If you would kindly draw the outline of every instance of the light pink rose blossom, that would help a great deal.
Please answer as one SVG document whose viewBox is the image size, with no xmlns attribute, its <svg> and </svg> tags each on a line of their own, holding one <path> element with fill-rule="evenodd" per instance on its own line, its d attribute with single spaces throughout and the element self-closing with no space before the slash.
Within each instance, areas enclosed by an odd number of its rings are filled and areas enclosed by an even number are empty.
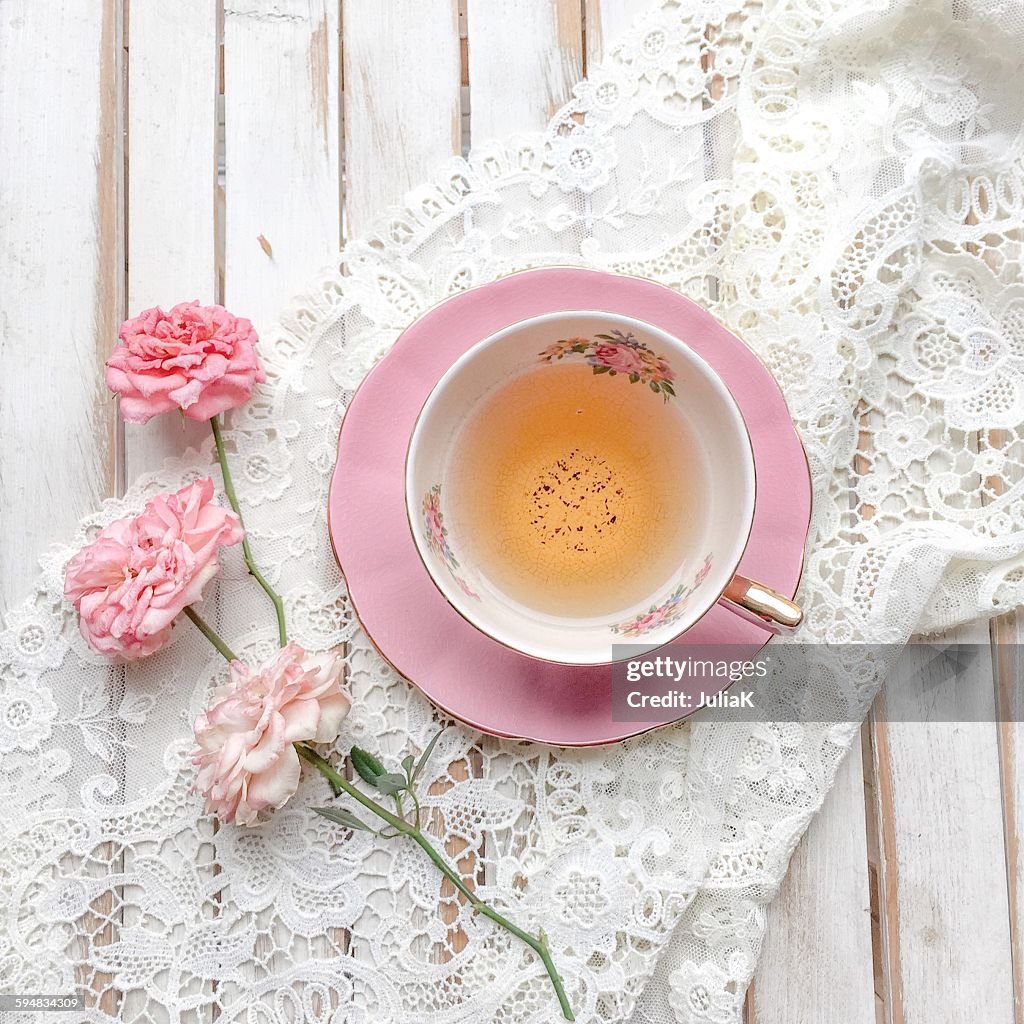
<svg viewBox="0 0 1024 1024">
<path fill-rule="evenodd" d="M 196 746 L 191 759 L 199 769 L 195 790 L 205 795 L 207 810 L 216 813 L 222 821 L 248 825 L 257 824 L 259 811 L 281 807 L 295 792 L 300 778 L 300 760 L 294 742 L 328 742 L 336 737 L 352 701 L 339 685 L 344 662 L 335 652 L 313 656 L 291 642 L 262 665 L 253 670 L 239 661 L 231 662 L 229 683 L 213 692 L 211 706 L 194 722 Z"/>
<path fill-rule="evenodd" d="M 609 344 L 597 346 L 594 352 L 594 358 L 602 365 L 621 373 L 628 374 L 634 373 L 639 374 L 645 370 L 644 364 L 637 351 L 627 345 Z"/>
<path fill-rule="evenodd" d="M 140 515 L 112 522 L 70 560 L 65 571 L 65 596 L 78 609 L 80 630 L 88 645 L 98 654 L 132 660 L 152 654 L 169 640 L 173 620 L 189 605 L 199 600 L 204 587 L 219 569 L 218 551 L 221 546 L 239 543 L 244 532 L 235 514 L 213 503 L 213 481 L 207 477 L 173 493 L 160 494 L 149 501 Z"/>
<path fill-rule="evenodd" d="M 143 423 L 162 413 L 178 409 L 189 419 L 205 420 L 242 404 L 250 398 L 254 384 L 266 380 L 254 348 L 258 338 L 250 320 L 236 317 L 219 305 L 203 306 L 196 302 L 176 304 L 168 313 L 155 306 L 124 322 L 119 332 L 120 342 L 106 363 L 106 385 L 120 396 L 120 413 L 127 422 Z"/>
</svg>

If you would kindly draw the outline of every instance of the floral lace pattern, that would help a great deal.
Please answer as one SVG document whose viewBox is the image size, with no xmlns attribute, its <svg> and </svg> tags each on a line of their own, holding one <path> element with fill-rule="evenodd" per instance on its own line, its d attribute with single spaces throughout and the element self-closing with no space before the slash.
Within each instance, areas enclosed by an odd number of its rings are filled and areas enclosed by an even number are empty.
<svg viewBox="0 0 1024 1024">
<path fill-rule="evenodd" d="M 327 542 L 326 497 L 341 416 L 356 384 L 412 318 L 449 293 L 531 265 L 572 262 L 655 278 L 704 304 L 763 358 L 780 382 L 808 452 L 814 483 L 814 515 L 801 594 L 807 638 L 896 642 L 1024 602 L 1024 300 L 1019 240 L 1024 206 L 1024 96 L 1013 73 L 1024 45 L 1024 18 L 1001 3 L 788 1 L 666 0 L 641 17 L 543 134 L 480 147 L 420 188 L 369 237 L 355 243 L 275 328 L 260 328 L 269 381 L 225 431 L 245 460 L 238 484 L 259 558 L 285 597 L 295 641 L 315 650 L 344 644 L 354 707 L 345 741 L 396 751 L 427 742 L 435 713 L 380 657 L 359 629 Z M 0 857 L 0 957 L 9 991 L 86 992 L 91 1022 L 158 1018 L 274 1022 L 338 1019 L 435 1024 L 547 1024 L 557 1012 L 538 966 L 445 891 L 419 854 L 290 810 L 251 835 L 214 825 L 190 791 L 189 722 L 225 669 L 188 627 L 143 666 L 111 667 L 87 651 L 61 598 L 61 571 L 78 542 L 155 494 L 215 471 L 209 445 L 169 462 L 82 522 L 80 535 L 46 555 L 37 587 L 0 632 L 0 786 L 7 818 Z M 787 700 L 832 709 L 835 723 L 700 723 L 665 730 L 610 748 L 556 751 L 450 729 L 439 744 L 425 812 L 479 890 L 548 932 L 579 1019 L 638 1024 L 736 1024 L 757 957 L 767 912 L 794 846 L 823 798 L 887 665 L 874 666 L 851 693 L 810 691 L 810 679 L 785 679 Z M 207 614 L 252 659 L 273 649 L 273 630 L 235 552 L 229 552 Z M 295 811 L 326 795 L 316 779 L 303 780 Z"/>
</svg>

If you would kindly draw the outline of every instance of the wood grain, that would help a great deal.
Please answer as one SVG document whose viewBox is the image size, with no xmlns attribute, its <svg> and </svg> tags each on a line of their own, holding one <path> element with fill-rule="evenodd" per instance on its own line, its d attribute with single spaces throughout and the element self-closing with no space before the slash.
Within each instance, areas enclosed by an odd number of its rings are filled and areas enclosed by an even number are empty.
<svg viewBox="0 0 1024 1024">
<path fill-rule="evenodd" d="M 0 400 L 0 613 L 27 596 L 36 577 L 38 556 L 54 541 L 70 537 L 83 517 L 116 491 L 121 477 L 116 448 L 118 428 L 114 404 L 103 384 L 102 370 L 124 310 L 123 109 L 123 20 L 120 0 L 99 0 L 90 4 L 0 4 L 0 101 L 3 105 L 3 143 L 0 150 Z M 90 938 L 78 941 L 69 955 L 87 961 L 90 945 L 108 945 L 116 939 L 114 894 L 106 890 L 99 892 L 79 924 Z M 120 998 L 108 974 L 92 972 L 86 964 L 75 972 L 78 986 L 93 985 L 88 1004 L 115 1016 Z M 80 869 L 99 882 L 114 851 L 104 843 Z M 120 673 L 111 670 L 111 700 L 117 700 Z M 94 768 L 118 774 L 117 768 L 96 758 Z M 93 755 L 83 751 L 79 756 L 86 766 Z"/>
<path fill-rule="evenodd" d="M 1007 881 L 1007 890 L 1013 983 L 1015 1024 L 1024 1023 L 1024 860 L 1022 856 L 1022 828 L 1024 824 L 1024 698 L 1024 657 L 1021 652 L 1024 644 L 1024 614 L 1018 612 L 994 619 L 990 627 L 995 675 L 998 722 L 998 740 Z"/>
<path fill-rule="evenodd" d="M 770 907 L 762 957 L 756 973 L 746 1019 L 749 1024 L 814 1024 L 836 1020 L 848 1024 L 871 1024 L 875 1021 L 869 888 L 867 870 L 863 776 L 860 746 L 856 742 L 838 771 L 833 788 L 795 851 L 779 895 Z M 793 974 L 798 964 L 813 964 L 813 969 Z"/>
<path fill-rule="evenodd" d="M 103 384 L 102 370 L 123 312 L 123 239 L 121 99 L 122 60 L 120 0 L 98 0 L 92 3 L 42 4 L 0 3 L 0 95 L 3 107 L 3 143 L 0 147 L 0 379 L 0 613 L 27 595 L 36 575 L 38 556 L 54 541 L 72 536 L 80 519 L 116 490 L 115 406 Z"/>
<path fill-rule="evenodd" d="M 224 0 L 225 241 L 224 264 L 224 302 L 234 313 L 251 318 L 258 330 L 277 320 L 293 298 L 313 286 L 317 272 L 335 258 L 341 238 L 340 71 L 340 0 Z M 275 948 L 292 942 L 290 931 L 280 923 L 273 907 L 256 914 L 256 958 L 267 959 Z M 347 943 L 347 935 L 338 932 L 311 939 L 308 956 L 327 959 Z M 226 1005 L 238 997 L 237 988 L 225 985 L 221 988 Z M 256 561 L 260 559 L 258 536 L 253 544 Z"/>
<path fill-rule="evenodd" d="M 468 0 L 467 11 L 471 135 L 475 146 L 492 139 L 503 139 L 511 133 L 544 130 L 551 115 L 570 98 L 572 87 L 583 75 L 582 9 L 578 0 Z"/>
<path fill-rule="evenodd" d="M 594 65 L 602 60 L 648 5 L 631 0 L 584 0 L 583 10 L 585 33 L 585 53 L 586 69 L 588 73 Z"/>
<path fill-rule="evenodd" d="M 131 0 L 128 34 L 127 198 L 128 202 L 128 310 L 132 315 L 157 304 L 166 309 L 178 302 L 197 299 L 207 304 L 219 300 L 216 224 L 217 154 L 217 118 L 219 60 L 217 0 Z M 132 481 L 141 471 L 158 469 L 165 457 L 176 456 L 207 437 L 209 428 L 177 416 L 162 416 L 143 426 L 125 425 L 125 477 Z M 173 82 L 173 102 L 168 102 L 168 90 Z"/>
<path fill-rule="evenodd" d="M 335 257 L 341 238 L 339 0 L 224 0 L 226 217 L 224 303 L 239 315 L 247 315 L 259 328 L 275 321 L 293 298 L 310 287 L 318 271 Z"/>
<path fill-rule="evenodd" d="M 180 0 L 171 6 L 158 0 L 130 0 L 127 34 L 127 184 L 128 232 L 127 295 L 131 315 L 156 304 L 168 308 L 178 302 L 196 299 L 208 304 L 219 300 L 217 218 L 217 119 L 219 88 L 219 21 L 217 0 Z M 165 458 L 180 456 L 186 447 L 197 446 L 209 436 L 209 426 L 175 415 L 159 417 L 144 425 L 124 424 L 122 458 L 128 482 L 142 472 L 159 469 Z M 154 782 L 153 751 L 167 746 L 166 725 L 153 720 L 125 751 L 124 784 L 127 800 L 138 799 L 138 788 Z M 144 991 L 133 989 L 121 994 L 120 1016 L 125 1020 L 143 1016 L 156 1022 L 169 1020 L 169 1011 L 151 1001 Z M 196 994 L 205 1002 L 204 1013 L 215 1019 L 217 982 L 198 981 Z M 187 875 L 196 868 L 183 864 L 173 847 L 161 858 L 170 870 Z M 120 927 L 136 927 L 143 917 L 129 902 L 119 920 Z M 137 851 L 128 849 L 116 868 L 130 876 L 135 867 Z M 216 868 L 209 864 L 199 871 L 204 887 L 210 888 Z M 132 691 L 137 670 L 127 665 L 125 684 Z M 174 103 L 167 103 L 169 83 L 174 83 Z M 207 841 L 213 838 L 212 826 L 204 826 Z"/>
<path fill-rule="evenodd" d="M 385 5 L 376 0 L 346 0 L 343 25 L 345 166 L 346 170 L 345 210 L 347 235 L 355 238 L 369 230 L 390 205 L 401 203 L 406 191 L 427 181 L 444 161 L 461 150 L 459 10 L 457 0 L 393 0 Z"/>
<path fill-rule="evenodd" d="M 936 1021 L 984 1021 L 988 1024 L 1012 1024 L 1013 994 L 1002 810 L 991 658 L 986 651 L 955 684 L 963 721 L 888 721 L 892 697 L 880 696 L 873 713 L 872 729 L 879 837 L 883 955 L 888 996 L 887 1017 L 894 1024 L 931 1024 Z M 887 686 L 900 691 L 900 705 L 926 707 L 929 694 L 946 685 L 941 660 L 919 661 L 906 657 Z M 944 642 L 985 644 L 988 634 L 987 624 L 978 623 L 943 635 Z"/>
<path fill-rule="evenodd" d="M 459 3 L 455 0 L 401 0 L 384 5 L 371 0 L 346 0 L 343 20 L 345 159 L 345 236 L 355 237 L 371 228 L 384 215 L 387 205 L 401 202 L 407 190 L 424 182 L 444 160 L 460 152 L 462 142 L 461 105 L 461 57 Z M 351 931 L 351 954 L 358 958 L 371 959 L 371 938 L 377 915 L 396 914 L 423 926 L 422 913 L 406 893 L 375 893 L 370 906 Z M 441 963 L 466 944 L 465 935 L 453 924 L 458 898 L 450 885 L 438 877 L 438 915 L 450 929 L 446 943 L 416 950 L 418 956 Z M 364 637 L 357 637 L 350 646 L 353 667 L 372 662 L 377 657 Z M 394 849 L 373 851 L 367 859 L 366 870 L 387 873 Z M 396 737 L 381 738 L 380 753 L 398 759 L 406 752 Z M 427 825 L 435 832 L 444 828 L 440 815 L 431 815 Z M 449 844 L 447 852 L 455 862 L 464 851 Z"/>
</svg>

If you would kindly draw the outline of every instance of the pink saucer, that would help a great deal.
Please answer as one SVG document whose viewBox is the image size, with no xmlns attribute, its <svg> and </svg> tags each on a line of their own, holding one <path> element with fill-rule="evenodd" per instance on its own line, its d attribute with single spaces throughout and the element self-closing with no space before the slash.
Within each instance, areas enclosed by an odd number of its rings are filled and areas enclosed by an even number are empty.
<svg viewBox="0 0 1024 1024">
<path fill-rule="evenodd" d="M 405 452 L 417 415 L 433 386 L 456 358 L 475 343 L 517 320 L 567 309 L 611 311 L 650 322 L 686 342 L 721 375 L 740 407 L 752 438 L 757 474 L 757 495 L 753 526 L 739 572 L 792 596 L 800 578 L 810 514 L 811 487 L 805 455 L 780 390 L 768 370 L 744 344 L 692 301 L 655 282 L 584 269 L 551 268 L 523 272 L 451 297 L 413 323 L 360 385 L 344 417 L 328 508 L 331 539 L 361 624 L 384 658 L 443 710 L 477 729 L 496 735 L 562 746 L 611 743 L 682 718 L 677 709 L 645 722 L 613 722 L 610 666 L 572 667 L 536 660 L 503 647 L 473 628 L 447 603 L 428 576 L 416 552 L 406 516 L 403 488 Z M 764 645 L 771 635 L 717 605 L 675 643 Z"/>
</svg>

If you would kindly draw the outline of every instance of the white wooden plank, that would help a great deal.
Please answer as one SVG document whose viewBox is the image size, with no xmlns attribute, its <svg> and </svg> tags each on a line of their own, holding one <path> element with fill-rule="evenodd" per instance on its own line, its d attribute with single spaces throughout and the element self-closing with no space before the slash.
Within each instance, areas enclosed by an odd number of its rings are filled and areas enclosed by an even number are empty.
<svg viewBox="0 0 1024 1024">
<path fill-rule="evenodd" d="M 156 305 L 168 308 L 178 302 L 197 299 L 207 304 L 218 300 L 216 225 L 217 143 L 217 110 L 219 57 L 217 0 L 178 0 L 173 5 L 159 0 L 131 0 L 128 27 L 128 309 L 131 315 Z M 186 446 L 195 446 L 209 434 L 208 426 L 165 415 L 143 426 L 125 425 L 125 469 L 128 482 L 145 470 L 158 468 L 165 457 L 179 455 Z M 168 101 L 168 82 L 174 82 L 173 102 Z"/>
<path fill-rule="evenodd" d="M 383 6 L 374 0 L 346 0 L 343 19 L 346 236 L 355 238 L 373 227 L 388 205 L 401 201 L 405 193 L 428 179 L 435 168 L 461 148 L 461 50 L 458 0 L 396 0 Z M 376 891 L 350 933 L 350 954 L 357 959 L 372 959 L 371 944 L 378 917 L 397 915 L 422 928 L 424 914 L 405 894 Z M 360 689 L 359 674 L 376 664 L 377 655 L 362 635 L 350 643 L 350 660 L 355 676 L 350 682 L 355 692 Z M 378 850 L 368 855 L 367 870 L 386 873 L 394 851 Z M 396 736 L 381 737 L 381 754 L 396 759 L 407 751 L 396 745 Z M 454 948 L 461 949 L 466 937 L 460 933 L 448 937 Z M 451 907 L 442 907 L 438 912 L 445 923 L 451 923 Z M 440 898 L 443 888 L 439 877 L 437 890 Z"/>
<path fill-rule="evenodd" d="M 582 10 L 579 0 L 504 0 L 500 4 L 489 0 L 468 0 L 467 11 L 471 133 L 474 147 L 492 139 L 502 139 L 511 133 L 544 130 L 551 115 L 570 98 L 572 86 L 583 76 Z"/>
<path fill-rule="evenodd" d="M 855 743 L 837 774 L 834 785 L 793 856 L 782 889 L 770 909 L 761 962 L 747 997 L 746 1024 L 768 1024 L 839 1019 L 850 1024 L 870 1024 L 876 1017 L 871 911 L 872 881 L 869 871 L 869 838 L 875 838 L 865 815 L 864 760 L 860 743 Z M 793 964 L 813 962 L 816 969 L 802 976 L 800 984 L 792 984 Z M 867 464 L 865 457 L 857 456 L 857 471 L 863 471 Z M 862 433 L 860 449 L 869 447 L 870 435 Z M 863 507 L 860 513 L 870 519 L 874 509 Z"/>
<path fill-rule="evenodd" d="M 611 49 L 638 17 L 651 5 L 637 0 L 584 0 L 584 9 L 586 40 L 586 62 L 588 71 L 610 53 Z"/>
<path fill-rule="evenodd" d="M 72 533 L 81 517 L 92 510 L 115 489 L 115 407 L 103 385 L 102 370 L 123 312 L 123 218 L 121 189 L 121 85 L 122 65 L 120 0 L 79 0 L 62 4 L 0 3 L 0 102 L 3 112 L 3 141 L 0 152 L 0 406 L 0 612 L 25 596 L 37 571 L 37 557 L 53 542 Z"/>
<path fill-rule="evenodd" d="M 317 272 L 335 257 L 340 244 L 339 107 L 339 0 L 224 0 L 226 196 L 225 303 L 235 314 L 247 316 L 259 327 L 276 320 L 288 301 L 309 287 Z"/>
<path fill-rule="evenodd" d="M 768 911 L 768 923 L 761 959 L 748 998 L 746 1024 L 819 1024 L 826 1021 L 841 1021 L 845 1024 L 871 1024 L 875 1021 L 870 906 L 868 889 L 862 755 L 856 742 L 838 771 L 835 783 L 793 856 L 782 889 Z M 802 969 L 801 965 L 813 965 L 813 970 Z"/>
<path fill-rule="evenodd" d="M 20 602 L 31 586 L 39 554 L 54 541 L 72 534 L 80 518 L 118 488 L 116 407 L 104 388 L 102 369 L 124 310 L 123 125 L 123 28 L 121 0 L 59 4 L 0 4 L 0 93 L 4 138 L 0 156 L 0 412 L 0 611 Z M 113 894 L 100 895 L 82 924 L 97 945 L 114 939 Z M 115 1017 L 120 999 L 108 974 L 81 972 L 76 983 L 93 987 L 86 1003 Z M 107 844 L 85 870 L 98 879 L 106 873 L 102 860 L 114 852 Z M 88 953 L 85 939 L 72 954 L 80 959 Z"/>
<path fill-rule="evenodd" d="M 1018 1023 L 1024 1018 L 1024 848 L 1024 712 L 1024 653 L 1024 613 L 1018 612 L 994 620 L 991 627 L 996 686 L 1001 781 L 1002 785 L 1004 834 L 1014 999 Z"/>
<path fill-rule="evenodd" d="M 291 299 L 310 288 L 318 271 L 336 257 L 341 237 L 340 152 L 340 0 L 224 0 L 223 44 L 224 50 L 225 192 L 224 304 L 236 314 L 250 318 L 258 329 L 277 320 Z M 255 915 L 257 960 L 269 957 L 275 948 L 292 945 L 293 937 L 272 908 Z M 312 938 L 306 954 L 313 959 L 330 958 L 346 943 L 343 932 Z M 232 1005 L 240 993 L 234 984 L 222 983 L 219 994 L 224 1005 Z M 257 968 L 249 963 L 243 968 L 252 977 Z M 259 562 L 258 543 L 253 553 Z"/>
<path fill-rule="evenodd" d="M 355 238 L 369 230 L 389 205 L 400 203 L 406 191 L 425 182 L 446 159 L 460 151 L 461 125 L 460 94 L 460 53 L 458 0 L 393 0 L 385 5 L 376 0 L 346 0 L 343 20 L 345 192 L 346 234 Z"/>
<path fill-rule="evenodd" d="M 988 1024 L 1010 1024 L 1014 1019 L 1011 953 L 999 765 L 990 656 L 973 663 L 969 678 L 959 679 L 957 693 L 970 702 L 977 721 L 945 722 L 886 721 L 887 703 L 883 697 L 876 706 L 872 722 L 882 897 L 881 922 L 889 1020 L 896 1024 L 932 1024 L 936 1021 L 984 1021 Z M 888 687 L 913 688 L 924 695 L 935 680 L 921 677 L 919 665 L 898 670 Z M 946 634 L 944 641 L 985 644 L 988 636 L 987 624 L 980 623 Z"/>
<path fill-rule="evenodd" d="M 217 0 L 181 0 L 171 6 L 158 0 L 130 0 L 128 15 L 127 199 L 128 205 L 128 304 L 131 315 L 157 304 L 166 309 L 181 301 L 215 302 L 219 298 L 216 217 L 217 158 L 217 110 L 219 86 L 219 21 Z M 209 426 L 174 415 L 159 417 L 144 425 L 125 424 L 123 458 L 127 481 L 208 438 Z M 125 798 L 137 800 L 140 788 L 151 785 L 158 767 L 152 753 L 167 745 L 166 724 L 152 721 L 125 751 Z M 122 1019 L 170 1020 L 169 1010 L 151 1001 L 142 989 L 124 991 L 119 1009 Z M 187 880 L 197 868 L 170 847 L 163 850 L 160 859 L 167 870 Z M 216 997 L 216 982 L 197 981 L 195 994 L 209 1006 Z M 142 913 L 129 902 L 123 909 L 120 927 L 138 927 Z M 132 875 L 140 850 L 126 849 L 117 869 Z M 136 686 L 133 666 L 125 667 L 126 687 Z M 207 888 L 214 874 L 211 864 L 201 871 Z M 167 82 L 175 82 L 174 102 L 168 103 Z M 212 826 L 207 826 L 206 840 L 212 840 Z"/>
</svg>

